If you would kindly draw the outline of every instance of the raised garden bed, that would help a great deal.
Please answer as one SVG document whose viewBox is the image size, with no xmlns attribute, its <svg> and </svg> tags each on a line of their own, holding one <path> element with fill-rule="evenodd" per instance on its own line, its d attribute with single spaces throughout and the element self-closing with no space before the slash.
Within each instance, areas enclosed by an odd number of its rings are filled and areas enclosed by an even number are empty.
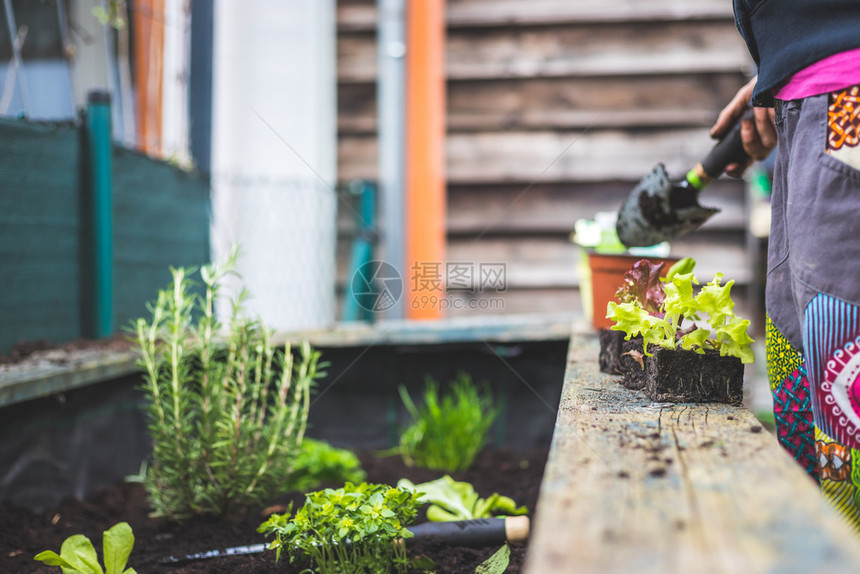
<svg viewBox="0 0 860 574">
<path fill-rule="evenodd" d="M 101 533 L 117 521 L 126 520 L 133 528 L 136 540 L 129 563 L 139 574 L 256 573 L 277 572 L 281 574 L 300 571 L 289 566 L 285 558 L 276 565 L 273 552 L 208 560 L 175 567 L 162 564 L 163 558 L 262 542 L 266 539 L 255 531 L 262 520 L 261 509 L 244 515 L 234 515 L 222 520 L 209 517 L 192 519 L 183 528 L 148 516 L 148 504 L 143 489 L 139 484 L 119 482 L 91 494 L 83 500 L 66 499 L 59 506 L 35 513 L 6 502 L 0 504 L 0 572 L 30 573 L 53 571 L 31 559 L 35 554 L 46 549 L 58 550 L 63 540 L 71 534 L 82 533 L 88 536 L 100 552 Z M 455 479 L 471 482 L 482 496 L 497 492 L 513 497 L 518 503 L 527 505 L 533 518 L 548 450 L 548 444 L 526 451 L 515 451 L 486 448 L 469 471 L 453 474 Z M 416 544 L 415 551 L 427 555 L 437 563 L 439 573 L 470 573 L 496 550 L 498 546 L 478 549 L 444 546 L 429 541 Z M 400 477 L 420 482 L 438 478 L 443 473 L 406 467 L 398 457 L 379 458 L 365 451 L 360 457 L 369 482 L 395 484 Z M 512 545 L 510 573 L 521 572 L 527 545 Z M 302 503 L 302 493 L 293 493 L 273 500 L 271 504 Z"/>
</svg>

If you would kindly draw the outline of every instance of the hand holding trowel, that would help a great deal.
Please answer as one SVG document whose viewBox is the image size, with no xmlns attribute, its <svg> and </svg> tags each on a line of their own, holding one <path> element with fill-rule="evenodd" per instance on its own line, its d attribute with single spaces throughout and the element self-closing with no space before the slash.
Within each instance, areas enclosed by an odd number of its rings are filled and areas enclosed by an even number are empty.
<svg viewBox="0 0 860 574">
<path fill-rule="evenodd" d="M 649 246 L 676 238 L 699 227 L 720 209 L 701 206 L 698 201 L 698 193 L 711 182 L 721 175 L 726 167 L 734 163 L 744 163 L 750 158 L 744 150 L 740 132 L 741 120 L 754 117 L 750 108 L 698 165 L 687 173 L 685 179 L 673 182 L 669 177 L 664 164 L 659 164 L 639 182 L 619 210 L 616 227 L 619 239 L 625 246 Z"/>
</svg>

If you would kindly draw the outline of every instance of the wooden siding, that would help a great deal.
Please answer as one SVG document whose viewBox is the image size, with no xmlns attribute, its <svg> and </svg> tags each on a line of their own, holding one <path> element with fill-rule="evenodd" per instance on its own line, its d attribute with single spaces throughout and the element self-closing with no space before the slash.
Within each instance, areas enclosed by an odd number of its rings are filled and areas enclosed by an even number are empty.
<svg viewBox="0 0 860 574">
<path fill-rule="evenodd" d="M 576 219 L 593 217 L 596 211 L 616 210 L 638 179 L 661 161 L 677 176 L 693 166 L 712 145 L 707 132 L 718 112 L 745 81 L 752 64 L 733 23 L 730 4 L 724 0 L 661 0 L 645 3 L 634 0 L 449 0 L 447 7 L 447 101 L 448 261 L 505 262 L 509 289 L 501 295 L 505 307 L 492 312 L 566 311 L 578 304 L 579 250 L 569 239 Z M 376 2 L 365 0 L 338 1 L 338 167 L 340 180 L 377 177 L 376 104 Z M 696 256 L 703 279 L 719 270 L 738 281 L 740 295 L 751 274 L 747 260 L 745 191 L 743 183 L 725 178 L 703 193 L 702 202 L 723 209 L 700 231 L 672 244 L 674 254 Z M 340 210 L 339 284 L 346 282 L 348 245 L 353 227 L 348 210 Z M 474 314 L 475 309 L 450 309 L 448 315 Z"/>
</svg>

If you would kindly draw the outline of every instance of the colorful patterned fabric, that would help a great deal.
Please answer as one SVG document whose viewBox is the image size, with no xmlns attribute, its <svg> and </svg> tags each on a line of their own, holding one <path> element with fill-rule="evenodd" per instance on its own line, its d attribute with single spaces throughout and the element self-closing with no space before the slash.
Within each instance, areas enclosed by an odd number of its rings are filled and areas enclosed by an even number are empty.
<svg viewBox="0 0 860 574">
<path fill-rule="evenodd" d="M 860 534 L 860 513 L 858 509 L 860 505 L 860 488 L 858 488 L 860 476 L 860 464 L 855 464 L 860 458 L 860 451 L 839 444 L 816 427 L 815 433 L 818 461 L 820 468 L 820 483 L 822 491 L 835 510 Z"/>
<path fill-rule="evenodd" d="M 800 353 L 792 347 L 768 317 L 766 323 L 766 354 L 769 380 L 773 396 L 776 432 L 779 443 L 804 469 L 814 479 L 818 479 L 818 468 L 815 445 L 813 415 L 810 391 Z"/>
<path fill-rule="evenodd" d="M 808 305 L 804 314 L 804 329 L 805 365 L 813 391 L 811 395 L 815 426 L 816 454 L 820 482 L 823 492 L 837 510 L 860 533 L 860 468 L 860 415 L 860 308 L 830 296 L 818 294 Z"/>
<path fill-rule="evenodd" d="M 805 315 L 804 344 L 807 354 L 808 375 L 815 384 L 813 399 L 816 423 L 826 434 L 840 443 L 853 448 L 860 448 L 860 308 L 820 293 L 807 307 Z"/>
<path fill-rule="evenodd" d="M 829 93 L 827 151 L 840 150 L 843 146 L 856 147 L 860 142 L 860 87 L 854 86 L 847 89 Z"/>
</svg>

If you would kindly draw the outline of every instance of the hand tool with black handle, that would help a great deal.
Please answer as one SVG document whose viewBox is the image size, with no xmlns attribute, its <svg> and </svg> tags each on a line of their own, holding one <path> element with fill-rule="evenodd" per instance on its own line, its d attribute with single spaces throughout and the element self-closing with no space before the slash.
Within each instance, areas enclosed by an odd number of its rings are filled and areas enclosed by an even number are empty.
<svg viewBox="0 0 860 574">
<path fill-rule="evenodd" d="M 743 148 L 740 131 L 742 120 L 753 118 L 753 110 L 749 108 L 698 165 L 687 173 L 683 180 L 673 182 L 669 177 L 664 165 L 660 163 L 640 181 L 625 201 L 618 213 L 616 228 L 620 241 L 627 246 L 649 246 L 674 239 L 699 227 L 720 209 L 700 206 L 697 195 L 706 186 L 721 175 L 727 166 L 733 163 L 745 163 L 750 159 Z"/>
</svg>

